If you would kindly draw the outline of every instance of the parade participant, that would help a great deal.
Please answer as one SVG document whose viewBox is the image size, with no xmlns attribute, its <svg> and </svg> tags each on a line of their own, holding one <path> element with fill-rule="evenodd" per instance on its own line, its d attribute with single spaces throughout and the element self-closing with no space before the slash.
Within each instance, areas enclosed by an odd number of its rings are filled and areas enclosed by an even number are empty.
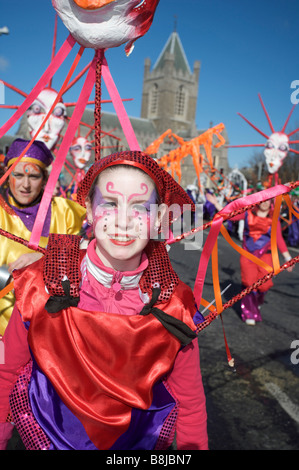
<svg viewBox="0 0 299 470">
<path fill-rule="evenodd" d="M 192 290 L 180 280 L 171 265 L 165 244 L 152 235 L 172 224 L 167 209 L 176 204 L 181 210 L 195 208 L 186 193 L 165 170 L 161 169 L 151 157 L 139 151 L 128 151 L 114 154 L 99 160 L 89 169 L 78 191 L 78 202 L 87 207 L 87 217 L 95 236 L 86 249 L 79 249 L 78 236 L 51 235 L 45 256 L 29 266 L 14 272 L 16 305 L 4 337 L 6 360 L 0 368 L 0 417 L 3 448 L 13 426 L 6 422 L 9 413 L 27 449 L 134 450 L 166 449 L 170 446 L 176 430 L 177 449 L 208 449 L 205 398 L 200 370 L 198 343 L 195 324 L 200 321 Z"/>
<path fill-rule="evenodd" d="M 245 219 L 243 238 L 243 248 L 266 263 L 272 266 L 271 242 L 271 231 L 273 215 L 273 207 L 271 199 L 260 203 L 254 210 L 248 210 L 247 212 L 233 218 L 233 221 Z M 242 299 L 241 308 L 241 318 L 249 325 L 255 325 L 256 322 L 262 321 L 260 307 L 264 300 L 265 293 L 273 286 L 272 278 L 268 280 Z M 265 269 L 250 260 L 243 255 L 240 256 L 241 275 L 241 280 L 244 287 L 250 286 L 266 274 Z M 277 246 L 285 261 L 289 261 L 291 257 L 284 240 L 282 234 L 280 221 L 278 221 L 277 230 Z M 292 271 L 293 267 L 289 267 L 287 271 Z"/>
<path fill-rule="evenodd" d="M 299 224 L 298 220 L 299 220 L 293 213 L 291 216 L 291 222 L 290 222 L 288 227 L 287 242 L 290 246 L 294 247 L 298 247 L 299 243 Z M 298 199 L 299 193 L 298 188 L 296 188 L 296 189 L 290 192 L 292 199 L 293 208 L 298 212 L 299 212 L 299 197 Z"/>
<path fill-rule="evenodd" d="M 73 160 L 75 167 L 75 172 L 73 176 L 71 181 L 65 190 L 67 196 L 76 201 L 78 187 L 80 183 L 83 179 L 86 173 L 91 156 L 92 152 L 92 145 L 87 138 L 82 136 L 79 136 L 74 138 L 71 146 L 69 150 L 71 156 Z"/>
<path fill-rule="evenodd" d="M 1 229 L 29 241 L 40 203 L 48 176 L 47 170 L 53 161 L 53 157 L 50 151 L 43 142 L 35 141 L 15 167 L 8 177 L 7 184 L 1 188 L 2 195 L 0 197 Z M 46 219 L 39 246 L 46 247 L 49 233 L 63 233 L 74 234 L 79 232 L 85 215 L 85 210 L 78 204 L 60 197 L 53 197 Z M 8 271 L 24 266 L 28 261 L 28 254 L 33 252 L 24 246 L 3 236 L 0 236 L 1 243 L 0 258 L 0 266 L 8 267 Z M 0 335 L 3 335 L 12 312 L 14 301 L 12 290 L 0 300 Z M 11 145 L 5 158 L 6 169 L 11 166 L 27 146 L 29 141 L 17 138 Z"/>
</svg>

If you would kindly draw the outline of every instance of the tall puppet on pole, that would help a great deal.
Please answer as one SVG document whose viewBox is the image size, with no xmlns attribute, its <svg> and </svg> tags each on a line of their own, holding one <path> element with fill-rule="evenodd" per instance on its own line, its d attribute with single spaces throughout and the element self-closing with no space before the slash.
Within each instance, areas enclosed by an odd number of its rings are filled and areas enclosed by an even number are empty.
<svg viewBox="0 0 299 470">
<path fill-rule="evenodd" d="M 264 153 L 267 169 L 269 173 L 267 186 L 273 186 L 279 184 L 279 179 L 278 172 L 289 152 L 299 154 L 299 151 L 290 147 L 290 145 L 298 143 L 298 140 L 290 140 L 290 137 L 296 133 L 299 129 L 298 128 L 288 134 L 285 131 L 296 105 L 293 106 L 281 130 L 277 131 L 275 130 L 260 94 L 258 95 L 259 99 L 268 122 L 271 132 L 267 134 L 258 128 L 239 112 L 240 117 L 246 121 L 250 126 L 266 139 L 266 143 L 262 144 L 230 145 L 229 148 L 244 147 L 264 147 Z"/>
</svg>

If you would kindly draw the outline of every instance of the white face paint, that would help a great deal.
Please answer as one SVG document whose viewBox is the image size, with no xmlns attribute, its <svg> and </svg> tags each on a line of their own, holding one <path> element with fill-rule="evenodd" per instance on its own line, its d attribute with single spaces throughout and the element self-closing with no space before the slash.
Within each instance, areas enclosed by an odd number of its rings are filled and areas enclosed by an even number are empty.
<svg viewBox="0 0 299 470">
<path fill-rule="evenodd" d="M 270 174 L 277 173 L 288 153 L 289 149 L 289 140 L 287 135 L 283 133 L 277 132 L 271 135 L 265 145 L 264 153 L 268 170 Z"/>
<path fill-rule="evenodd" d="M 53 0 L 52 2 L 55 9 L 65 25 L 77 42 L 85 47 L 97 49 L 115 47 L 127 42 L 132 36 L 135 28 L 131 25 L 127 16 L 127 11 L 131 9 L 131 5 L 135 6 L 140 2 L 137 0 L 100 0 L 93 2 L 89 1 L 71 0 Z M 99 6 L 92 7 L 92 3 Z"/>
<path fill-rule="evenodd" d="M 56 98 L 58 93 L 50 88 L 42 90 L 27 112 L 27 120 L 31 137 L 33 137 L 39 128 Z M 65 123 L 66 109 L 64 103 L 57 103 L 47 121 L 37 137 L 37 140 L 43 141 L 50 150 L 53 149 L 59 137 L 61 131 Z"/>
<path fill-rule="evenodd" d="M 133 47 L 133 42 L 139 37 L 144 35 L 150 27 L 159 0 L 52 0 L 52 4 L 54 8 L 66 27 L 77 42 L 84 47 L 96 49 L 103 49 L 120 46 L 121 44 L 128 43 L 125 49 L 128 56 Z"/>
<path fill-rule="evenodd" d="M 87 165 L 91 157 L 92 146 L 90 142 L 84 137 L 79 137 L 75 139 L 74 140 L 72 145 L 70 148 L 70 153 L 77 168 L 82 169 Z"/>
</svg>

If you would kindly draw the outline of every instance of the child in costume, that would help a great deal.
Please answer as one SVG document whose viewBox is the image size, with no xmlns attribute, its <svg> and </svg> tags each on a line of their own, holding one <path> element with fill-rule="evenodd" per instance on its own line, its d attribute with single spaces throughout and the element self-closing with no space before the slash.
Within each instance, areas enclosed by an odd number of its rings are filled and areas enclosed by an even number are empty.
<svg viewBox="0 0 299 470">
<path fill-rule="evenodd" d="M 53 157 L 50 151 L 43 142 L 34 141 L 25 154 L 17 164 L 8 177 L 7 183 L 0 196 L 0 217 L 2 229 L 25 240 L 29 241 L 38 211 L 48 175 L 47 170 L 53 162 Z M 53 197 L 46 218 L 40 243 L 42 247 L 46 246 L 49 233 L 63 233 L 74 234 L 79 233 L 85 216 L 85 210 L 80 205 L 61 197 Z M 0 267 L 5 266 L 10 269 L 19 268 L 26 264 L 28 254 L 33 251 L 11 239 L 0 235 Z M 14 301 L 13 292 L 9 292 L 0 301 L 0 335 L 3 335 L 13 309 Z M 13 164 L 30 142 L 22 139 L 16 139 L 11 145 L 5 157 L 5 165 L 7 169 Z"/>
<path fill-rule="evenodd" d="M 153 159 L 140 151 L 118 153 L 99 160 L 89 169 L 78 191 L 78 202 L 87 208 L 87 216 L 95 237 L 85 250 L 80 249 L 80 238 L 73 235 L 51 235 L 45 256 L 29 266 L 14 272 L 16 305 L 3 339 L 5 347 L 5 364 L 0 366 L 0 440 L 4 449 L 14 423 L 27 449 L 134 450 L 168 449 L 176 432 L 177 449 L 208 449 L 205 399 L 200 370 L 198 343 L 195 325 L 200 319 L 191 289 L 182 282 L 172 268 L 164 243 L 149 237 L 168 225 L 165 210 L 174 204 L 183 211 L 185 204 L 193 206 L 187 195 L 168 173 L 159 167 Z"/>
<path fill-rule="evenodd" d="M 253 210 L 248 210 L 247 212 L 235 217 L 230 220 L 244 220 L 243 248 L 266 263 L 272 266 L 271 244 L 271 230 L 273 214 L 273 207 L 271 207 L 271 199 L 261 203 Z M 263 303 L 265 294 L 273 285 L 272 278 L 259 286 L 256 290 L 251 292 L 242 299 L 241 308 L 241 319 L 249 325 L 255 325 L 256 322 L 262 321 L 260 310 L 260 305 Z M 241 272 L 241 280 L 244 287 L 250 286 L 267 273 L 264 269 L 241 254 L 240 260 Z M 277 230 L 277 246 L 285 261 L 289 261 L 291 257 L 282 235 L 280 221 L 278 221 Z M 287 270 L 292 271 L 292 267 Z"/>
</svg>

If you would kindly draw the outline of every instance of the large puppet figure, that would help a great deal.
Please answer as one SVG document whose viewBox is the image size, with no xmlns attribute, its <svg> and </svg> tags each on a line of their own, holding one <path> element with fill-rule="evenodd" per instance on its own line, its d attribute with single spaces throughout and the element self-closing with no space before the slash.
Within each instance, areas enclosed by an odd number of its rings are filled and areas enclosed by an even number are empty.
<svg viewBox="0 0 299 470">
<path fill-rule="evenodd" d="M 244 120 L 260 134 L 267 139 L 265 144 L 234 145 L 228 147 L 264 147 L 264 153 L 267 169 L 269 173 L 267 186 L 279 184 L 278 172 L 289 152 L 299 154 L 299 151 L 289 147 L 292 144 L 298 143 L 298 141 L 291 141 L 290 137 L 296 133 L 299 129 L 296 129 L 288 134 L 285 131 L 287 125 L 296 105 L 293 106 L 280 132 L 275 130 L 260 95 L 259 98 L 271 130 L 271 134 L 267 134 L 263 132 L 254 125 L 240 113 L 238 113 Z"/>
</svg>

